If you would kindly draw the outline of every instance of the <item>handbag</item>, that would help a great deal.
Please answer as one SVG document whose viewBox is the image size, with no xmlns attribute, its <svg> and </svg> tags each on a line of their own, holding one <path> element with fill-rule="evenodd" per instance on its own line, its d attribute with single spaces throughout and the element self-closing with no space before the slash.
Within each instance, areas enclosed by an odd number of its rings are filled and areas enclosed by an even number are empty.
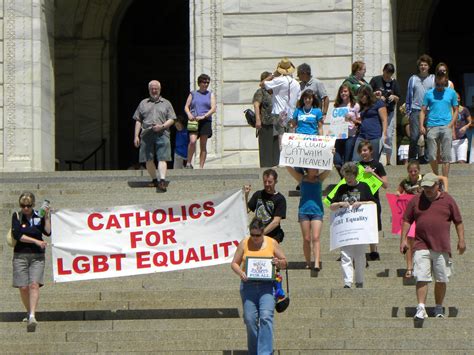
<svg viewBox="0 0 474 355">
<path fill-rule="evenodd" d="M 251 127 L 255 128 L 256 124 L 256 116 L 254 111 L 250 109 L 246 109 L 244 112 L 245 117 L 247 122 Z"/>
<path fill-rule="evenodd" d="M 278 312 L 276 313 L 281 313 L 285 311 L 288 307 L 290 303 L 290 295 L 289 286 L 288 269 L 285 269 L 286 279 L 286 287 L 287 289 L 285 297 L 283 299 L 279 300 L 275 303 L 275 310 Z"/>
<path fill-rule="evenodd" d="M 10 228 L 7 233 L 6 237 L 7 243 L 10 247 L 14 248 L 16 246 L 17 242 L 18 241 L 14 238 L 12 233 L 12 229 Z M 19 219 L 19 215 L 17 211 L 16 214 L 18 219 Z"/>
<path fill-rule="evenodd" d="M 190 132 L 197 132 L 198 130 L 199 122 L 195 120 L 194 121 L 188 120 L 187 126 L 187 130 Z"/>
</svg>

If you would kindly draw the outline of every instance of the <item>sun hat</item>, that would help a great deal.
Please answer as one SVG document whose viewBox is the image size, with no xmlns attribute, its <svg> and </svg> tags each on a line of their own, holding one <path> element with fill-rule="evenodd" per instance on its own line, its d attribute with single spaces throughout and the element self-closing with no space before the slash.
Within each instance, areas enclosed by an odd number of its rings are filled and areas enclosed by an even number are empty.
<svg viewBox="0 0 474 355">
<path fill-rule="evenodd" d="M 281 74 L 284 75 L 292 74 L 295 70 L 295 66 L 293 64 L 289 59 L 285 57 L 278 63 L 276 71 Z"/>
</svg>

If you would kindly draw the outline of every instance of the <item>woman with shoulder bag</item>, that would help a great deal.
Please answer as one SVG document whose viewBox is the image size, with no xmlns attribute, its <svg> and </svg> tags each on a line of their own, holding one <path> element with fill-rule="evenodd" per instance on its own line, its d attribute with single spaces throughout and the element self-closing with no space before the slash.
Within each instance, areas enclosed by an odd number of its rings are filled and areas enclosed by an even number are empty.
<svg viewBox="0 0 474 355">
<path fill-rule="evenodd" d="M 273 354 L 273 321 L 275 305 L 275 298 L 273 293 L 274 287 L 273 280 L 257 281 L 248 280 L 246 270 L 246 260 L 251 257 L 260 258 L 264 257 L 268 258 L 272 258 L 272 262 L 275 267 L 281 269 L 286 268 L 288 264 L 286 259 L 277 241 L 268 236 L 264 236 L 264 223 L 259 219 L 254 217 L 249 226 L 250 236 L 242 240 L 238 246 L 231 265 L 232 270 L 241 278 L 240 292 L 243 304 L 244 320 L 247 330 L 248 354 Z"/>
<path fill-rule="evenodd" d="M 203 169 L 207 156 L 207 140 L 212 137 L 212 116 L 216 111 L 216 99 L 214 94 L 208 89 L 210 82 L 210 77 L 205 74 L 201 74 L 197 80 L 199 89 L 191 92 L 187 99 L 184 110 L 188 117 L 188 129 L 190 136 L 188 150 L 188 158 L 186 168 L 193 169 L 192 162 L 196 147 L 196 143 L 199 138 L 200 140 L 200 155 L 199 160 L 200 168 Z"/>
<path fill-rule="evenodd" d="M 19 203 L 21 210 L 19 213 L 15 212 L 12 217 L 12 234 L 17 242 L 14 248 L 13 263 L 13 287 L 19 288 L 22 302 L 27 311 L 27 332 L 34 332 L 37 325 L 35 314 L 39 298 L 39 288 L 43 286 L 44 282 L 45 254 L 45 250 L 47 243 L 42 239 L 42 235 L 51 236 L 51 223 L 49 206 L 44 206 L 45 215 L 42 218 L 33 208 L 35 204 L 35 197 L 33 193 L 25 192 L 19 196 Z"/>
<path fill-rule="evenodd" d="M 256 117 L 256 123 L 255 127 L 258 131 L 259 155 L 260 163 L 260 167 L 273 167 L 278 165 L 280 152 L 279 146 L 278 135 L 274 128 L 274 117 L 272 114 L 272 91 L 265 89 L 264 82 L 272 80 L 273 76 L 272 73 L 265 71 L 260 75 L 260 88 L 255 93 L 252 100 Z"/>
</svg>

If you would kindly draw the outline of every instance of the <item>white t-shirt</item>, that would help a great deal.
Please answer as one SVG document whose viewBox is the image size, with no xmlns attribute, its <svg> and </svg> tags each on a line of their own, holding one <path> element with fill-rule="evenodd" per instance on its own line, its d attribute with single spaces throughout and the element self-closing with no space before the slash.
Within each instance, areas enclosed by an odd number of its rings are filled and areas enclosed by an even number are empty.
<svg viewBox="0 0 474 355">
<path fill-rule="evenodd" d="M 282 75 L 277 77 L 270 81 L 265 81 L 264 83 L 267 90 L 273 90 L 272 101 L 272 114 L 279 114 L 283 111 L 287 111 L 290 118 L 292 115 L 292 113 L 296 107 L 296 104 L 300 94 L 300 86 L 298 82 L 290 76 L 286 75 Z"/>
</svg>

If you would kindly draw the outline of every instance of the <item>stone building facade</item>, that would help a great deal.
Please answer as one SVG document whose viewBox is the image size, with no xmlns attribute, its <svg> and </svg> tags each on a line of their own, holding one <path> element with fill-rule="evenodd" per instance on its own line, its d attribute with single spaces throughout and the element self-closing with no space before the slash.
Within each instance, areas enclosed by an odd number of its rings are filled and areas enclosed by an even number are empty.
<svg viewBox="0 0 474 355">
<path fill-rule="evenodd" d="M 105 167 L 109 169 L 126 168 L 138 154 L 133 148 L 129 120 L 140 98 L 147 94 L 146 85 L 150 79 L 164 80 L 163 93 L 175 106 L 176 113 L 180 113 L 188 92 L 196 87 L 195 78 L 201 73 L 208 73 L 212 77 L 211 88 L 216 94 L 218 112 L 213 122 L 214 135 L 209 141 L 208 167 L 258 166 L 257 141 L 253 130 L 245 124 L 242 111 L 249 107 L 261 71 L 274 70 L 281 57 L 288 56 L 296 66 L 304 62 L 311 65 L 315 76 L 323 81 L 332 101 L 340 83 L 350 72 L 351 62 L 362 59 L 367 65 L 367 78 L 379 74 L 384 63 L 413 63 L 426 46 L 423 36 L 430 13 L 438 1 L 378 0 L 301 0 L 296 3 L 280 0 L 179 0 L 159 3 L 153 14 L 165 28 L 152 37 L 164 45 L 155 53 L 156 65 L 140 64 L 140 48 L 147 52 L 153 47 L 139 41 L 148 36 L 132 33 L 146 13 L 137 10 L 137 0 L 0 0 L 0 171 L 49 171 L 66 168 L 65 160 L 84 158 L 105 138 Z M 178 36 L 184 30 L 188 42 L 183 46 L 164 40 L 169 36 Z M 134 56 L 132 68 L 122 67 L 128 52 L 120 54 L 125 48 Z M 185 18 L 185 25 L 174 28 L 178 10 Z M 413 67 L 398 71 L 399 77 L 407 77 Z M 133 93 L 132 80 L 138 81 L 141 92 Z M 127 45 L 129 37 L 137 43 L 131 50 Z M 131 12 L 136 10 L 138 18 L 130 20 Z M 123 30 L 126 21 L 130 21 L 127 30 Z M 177 65 L 184 59 L 185 67 Z M 124 82 L 120 75 L 128 75 Z"/>
</svg>

